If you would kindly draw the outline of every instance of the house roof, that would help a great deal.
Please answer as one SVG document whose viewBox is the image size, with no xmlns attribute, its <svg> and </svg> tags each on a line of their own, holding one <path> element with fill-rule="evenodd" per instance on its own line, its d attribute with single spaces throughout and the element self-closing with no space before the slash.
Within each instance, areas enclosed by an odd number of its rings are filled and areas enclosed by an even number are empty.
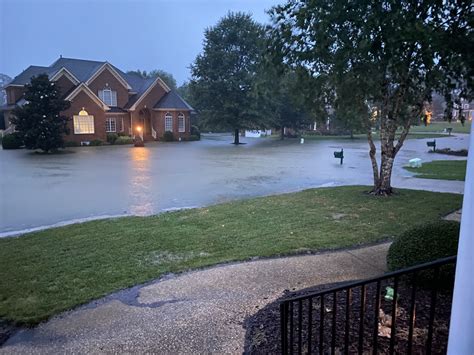
<svg viewBox="0 0 474 355">
<path fill-rule="evenodd" d="M 97 70 L 103 66 L 107 62 L 101 61 L 95 61 L 79 59 L 67 58 L 61 57 L 53 63 L 50 67 L 56 72 L 60 70 L 64 67 L 74 75 L 79 81 L 84 82 L 88 80 Z"/>
<path fill-rule="evenodd" d="M 144 78 L 134 73 L 130 73 L 128 74 L 124 74 L 125 78 L 132 88 L 132 89 L 136 94 L 132 95 L 129 100 L 125 106 L 126 109 L 132 107 L 148 88 L 154 83 L 156 78 Z"/>
<path fill-rule="evenodd" d="M 7 86 L 16 85 L 24 85 L 30 82 L 30 79 L 34 76 L 41 74 L 49 74 L 54 71 L 53 69 L 49 67 L 37 66 L 30 66 L 14 78 Z"/>
<path fill-rule="evenodd" d="M 176 91 L 172 90 L 171 91 L 167 93 L 155 104 L 154 108 L 157 109 L 178 109 L 194 111 L 194 110 Z"/>
<path fill-rule="evenodd" d="M 168 91 L 168 86 L 160 79 L 154 78 L 143 78 L 135 73 L 125 73 L 111 64 L 105 61 L 97 61 L 69 58 L 61 57 L 48 67 L 42 66 L 30 66 L 11 81 L 8 85 L 24 85 L 29 83 L 32 77 L 41 74 L 47 74 L 51 79 L 64 68 L 66 72 L 72 74 L 79 82 L 79 87 L 81 83 L 85 83 L 90 79 L 106 64 L 110 65 L 126 83 L 128 83 L 131 95 L 128 102 L 124 107 L 125 109 L 132 108 L 137 101 L 154 85 L 159 82 Z M 193 111 L 193 108 L 188 104 L 174 91 L 169 91 L 157 102 L 154 108 L 159 109 L 176 109 L 189 110 Z M 64 96 L 69 96 L 77 88 L 73 88 Z"/>
</svg>

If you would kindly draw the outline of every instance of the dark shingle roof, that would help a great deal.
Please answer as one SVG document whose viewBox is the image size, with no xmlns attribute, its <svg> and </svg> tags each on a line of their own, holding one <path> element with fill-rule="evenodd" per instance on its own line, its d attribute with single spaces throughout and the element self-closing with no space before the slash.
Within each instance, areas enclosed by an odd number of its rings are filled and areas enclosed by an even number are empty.
<svg viewBox="0 0 474 355">
<path fill-rule="evenodd" d="M 140 97 L 151 85 L 155 82 L 156 78 L 144 78 L 134 73 L 125 74 L 125 79 L 129 84 L 133 88 L 131 89 L 138 94 L 131 96 L 129 100 L 125 106 L 125 108 L 130 108 Z"/>
<path fill-rule="evenodd" d="M 172 90 L 166 94 L 155 104 L 154 108 L 165 109 L 178 109 L 194 111 L 194 110 L 176 91 Z"/>
<path fill-rule="evenodd" d="M 106 62 L 86 60 L 69 58 L 65 58 L 61 57 L 53 63 L 50 67 L 55 73 L 64 67 L 74 75 L 79 81 L 84 82 L 88 80 L 100 67 L 106 63 Z"/>
<path fill-rule="evenodd" d="M 116 113 L 127 112 L 127 111 L 119 107 L 110 107 L 109 111 L 108 109 L 107 112 L 108 113 Z"/>
<path fill-rule="evenodd" d="M 37 66 L 29 66 L 28 68 L 14 78 L 9 84 L 10 85 L 24 85 L 30 82 L 30 79 L 34 76 L 36 76 L 40 74 L 47 74 L 49 75 L 53 70 L 53 69 L 49 67 Z"/>
</svg>

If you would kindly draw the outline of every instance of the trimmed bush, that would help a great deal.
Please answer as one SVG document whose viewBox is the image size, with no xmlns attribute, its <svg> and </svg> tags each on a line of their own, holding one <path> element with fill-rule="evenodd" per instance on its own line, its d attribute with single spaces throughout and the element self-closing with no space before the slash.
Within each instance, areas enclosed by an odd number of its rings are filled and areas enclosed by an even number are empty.
<svg viewBox="0 0 474 355">
<path fill-rule="evenodd" d="M 131 144 L 133 143 L 133 139 L 131 137 L 127 136 L 119 136 L 115 141 L 114 145 L 122 145 Z"/>
<path fill-rule="evenodd" d="M 108 133 L 107 136 L 107 142 L 113 145 L 118 138 L 119 136 L 115 133 Z"/>
<path fill-rule="evenodd" d="M 124 132 L 120 132 L 116 134 L 120 137 L 129 137 L 130 135 L 128 133 Z"/>
<path fill-rule="evenodd" d="M 188 141 L 199 141 L 200 139 L 200 137 L 196 135 L 190 135 L 188 139 Z"/>
<path fill-rule="evenodd" d="M 201 136 L 201 133 L 198 127 L 194 125 L 192 126 L 191 127 L 191 136 L 195 136 L 199 138 L 196 140 L 200 140 Z M 197 139 L 193 139 L 191 140 L 195 140 Z"/>
<path fill-rule="evenodd" d="M 168 131 L 166 131 L 163 136 L 163 141 L 168 142 L 174 141 L 174 136 L 172 132 Z"/>
<path fill-rule="evenodd" d="M 80 145 L 80 143 L 75 141 L 66 141 L 64 144 L 65 147 L 79 147 Z"/>
<path fill-rule="evenodd" d="M 454 221 L 437 221 L 412 228 L 396 238 L 390 247 L 387 257 L 387 264 L 390 271 L 397 270 L 451 256 L 457 254 L 457 250 L 459 238 L 460 224 Z M 449 265 L 440 269 L 440 284 L 450 284 L 454 279 L 454 267 Z M 422 284 L 429 285 L 433 278 L 433 273 L 427 271 L 419 274 L 419 279 Z"/>
<path fill-rule="evenodd" d="M 13 132 L 12 134 L 5 135 L 2 140 L 2 145 L 3 149 L 18 149 L 22 147 L 23 146 L 23 142 L 21 137 L 20 136 L 17 132 Z"/>
<path fill-rule="evenodd" d="M 89 145 L 92 146 L 101 146 L 103 144 L 102 140 L 98 139 L 94 139 L 96 140 L 91 140 Z"/>
</svg>

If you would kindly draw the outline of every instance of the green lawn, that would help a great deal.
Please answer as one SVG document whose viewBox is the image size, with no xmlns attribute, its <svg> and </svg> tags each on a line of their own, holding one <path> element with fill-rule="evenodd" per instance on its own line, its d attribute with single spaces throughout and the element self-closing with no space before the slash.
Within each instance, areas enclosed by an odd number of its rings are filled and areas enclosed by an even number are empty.
<svg viewBox="0 0 474 355">
<path fill-rule="evenodd" d="M 464 181 L 466 173 L 467 160 L 438 160 L 430 162 L 423 163 L 422 167 L 418 168 L 405 167 L 406 170 L 416 173 L 415 177 L 420 178 L 431 179 L 454 180 L 459 180 Z"/>
<path fill-rule="evenodd" d="M 369 187 L 354 186 L 348 187 L 313 189 L 287 194 L 238 201 L 202 208 L 166 213 L 149 217 L 130 217 L 88 222 L 32 233 L 23 237 L 0 239 L 0 318 L 27 324 L 34 324 L 55 314 L 121 289 L 157 278 L 166 273 L 183 271 L 225 262 L 346 247 L 374 242 L 394 237 L 416 223 L 435 220 L 461 206 L 462 195 L 422 191 L 400 190 L 391 198 L 375 197 L 367 194 Z"/>
<path fill-rule="evenodd" d="M 443 132 L 445 128 L 452 127 L 453 129 L 452 134 L 461 133 L 470 133 L 471 127 L 471 122 L 466 121 L 464 127 L 458 122 L 434 122 L 426 126 L 422 125 L 416 126 L 412 126 L 409 131 L 415 133 L 422 132 L 420 133 L 433 132 Z"/>
<path fill-rule="evenodd" d="M 421 132 L 416 132 L 407 134 L 407 139 L 419 139 L 436 138 L 449 137 L 449 135 L 440 133 L 430 132 L 425 133 Z M 304 135 L 303 133 L 303 137 L 307 140 L 351 140 L 351 136 L 347 135 L 336 136 L 332 135 Z M 353 139 L 356 140 L 367 140 L 367 134 L 354 134 Z M 373 133 L 373 139 L 376 140 L 380 139 L 378 133 Z M 400 136 L 397 134 L 397 138 Z"/>
</svg>

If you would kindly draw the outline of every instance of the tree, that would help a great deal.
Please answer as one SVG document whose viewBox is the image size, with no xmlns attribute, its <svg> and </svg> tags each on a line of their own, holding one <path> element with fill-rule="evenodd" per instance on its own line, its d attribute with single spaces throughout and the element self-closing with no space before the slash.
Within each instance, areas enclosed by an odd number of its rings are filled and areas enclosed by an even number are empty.
<svg viewBox="0 0 474 355">
<path fill-rule="evenodd" d="M 136 69 L 138 70 L 127 71 L 127 74 L 134 74 L 146 79 L 147 78 L 153 78 L 160 77 L 171 89 L 176 90 L 177 88 L 177 83 L 173 75 L 172 74 L 160 69 L 156 69 L 149 72 L 145 71 L 146 70 L 141 71 L 140 69 Z"/>
<path fill-rule="evenodd" d="M 23 106 L 16 107 L 13 111 L 12 123 L 15 125 L 16 130 L 23 141 L 27 149 L 40 149 L 45 152 L 49 152 L 64 147 L 63 134 L 68 134 L 69 132 L 67 125 L 69 119 L 61 114 L 62 111 L 67 110 L 70 106 L 69 101 L 62 100 L 59 88 L 55 82 L 50 82 L 47 74 L 41 74 L 32 78 L 30 83 L 25 86 L 24 98 L 26 102 Z"/>
<path fill-rule="evenodd" d="M 374 181 L 373 194 L 388 195 L 392 194 L 391 178 L 393 163 L 407 136 L 411 123 L 423 115 L 424 103 L 430 100 L 432 91 L 446 92 L 441 89 L 449 85 L 449 93 L 455 88 L 469 96 L 472 91 L 473 66 L 470 52 L 472 48 L 472 37 L 470 0 L 422 0 L 418 1 L 400 0 L 385 0 L 377 2 L 366 0 L 351 2 L 343 0 L 326 0 L 316 1 L 288 0 L 285 4 L 272 8 L 271 14 L 275 29 L 280 39 L 274 49 L 282 52 L 286 61 L 293 66 L 306 70 L 311 80 L 314 103 L 324 109 L 330 107 L 338 112 L 350 112 L 352 106 L 356 112 L 350 120 L 359 120 L 367 132 Z M 372 135 L 373 124 L 380 125 L 381 152 L 380 165 L 376 158 L 376 148 Z M 396 130 L 402 128 L 402 134 L 396 140 Z"/>
<path fill-rule="evenodd" d="M 309 109 L 306 106 L 305 99 L 300 88 L 301 83 L 297 73 L 289 68 L 285 67 L 283 63 L 276 64 L 269 59 L 259 71 L 257 82 L 257 88 L 260 100 L 260 107 L 264 106 L 264 110 L 268 113 L 268 119 L 265 123 L 280 130 L 280 139 L 284 139 L 285 128 L 290 128 L 296 131 L 309 126 L 315 120 Z"/>
<path fill-rule="evenodd" d="M 239 144 L 239 130 L 258 127 L 263 115 L 258 108 L 258 102 L 254 84 L 264 45 L 265 32 L 262 26 L 255 22 L 250 15 L 242 13 L 230 13 L 218 22 L 216 26 L 206 29 L 203 52 L 199 55 L 191 66 L 192 78 L 189 85 L 194 104 L 205 124 L 222 129 L 232 129 L 234 133 L 234 144 Z"/>
</svg>

